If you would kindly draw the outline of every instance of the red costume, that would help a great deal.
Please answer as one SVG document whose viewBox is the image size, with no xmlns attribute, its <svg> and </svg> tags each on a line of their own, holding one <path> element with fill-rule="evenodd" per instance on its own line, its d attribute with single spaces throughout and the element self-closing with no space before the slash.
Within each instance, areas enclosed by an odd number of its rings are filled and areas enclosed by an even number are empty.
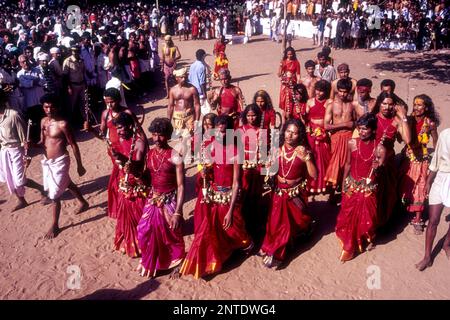
<svg viewBox="0 0 450 320">
<path fill-rule="evenodd" d="M 117 220 L 114 244 L 116 250 L 119 250 L 131 257 L 136 257 L 140 255 L 137 233 L 137 226 L 142 215 L 146 194 L 144 189 L 138 190 L 137 186 L 144 186 L 146 183 L 137 178 L 130 172 L 128 176 L 128 184 L 130 188 L 121 188 L 125 186 L 125 172 L 120 168 L 118 177 L 119 181 L 119 189 L 117 201 Z M 120 141 L 120 145 L 114 150 L 128 159 L 132 143 L 132 138 Z M 134 161 L 136 155 L 134 151 L 132 158 Z M 142 139 L 139 135 L 137 139 Z"/>
<path fill-rule="evenodd" d="M 285 147 L 286 153 L 284 156 L 282 150 L 279 159 L 278 175 L 281 179 L 296 180 L 302 178 L 298 184 L 294 186 L 290 186 L 286 183 L 281 182 L 277 179 L 276 188 L 272 195 L 272 199 L 268 219 L 266 226 L 266 234 L 261 249 L 266 254 L 273 257 L 278 260 L 284 260 L 288 243 L 292 241 L 299 233 L 305 233 L 310 230 L 311 218 L 307 211 L 307 202 L 306 179 L 308 175 L 306 165 L 297 155 L 297 149 L 293 149 L 289 150 Z"/>
<path fill-rule="evenodd" d="M 357 148 L 351 152 L 351 163 L 350 174 L 346 179 L 342 196 L 341 209 L 337 217 L 336 234 L 340 240 L 342 247 L 341 261 L 349 260 L 354 257 L 356 251 L 363 252 L 366 245 L 372 242 L 375 236 L 375 232 L 376 228 L 379 224 L 377 214 L 377 180 L 376 176 L 372 170 L 372 166 L 374 155 L 374 151 L 377 145 L 376 141 L 372 140 L 366 143 L 357 138 L 355 138 Z M 370 177 L 371 181 L 366 179 Z"/>
<path fill-rule="evenodd" d="M 197 15 L 195 14 L 194 14 L 191 19 L 192 29 L 192 35 L 193 39 L 197 39 L 197 38 L 199 34 L 199 19 Z"/>
<path fill-rule="evenodd" d="M 200 210 L 204 211 L 200 215 L 204 217 L 196 232 L 190 249 L 184 261 L 180 271 L 182 275 L 192 274 L 196 278 L 219 272 L 223 264 L 236 249 L 247 248 L 253 243 L 245 230 L 245 226 L 241 214 L 241 210 L 240 203 L 237 201 L 232 214 L 232 225 L 225 231 L 223 227 L 223 221 L 229 209 L 233 179 L 233 158 L 237 158 L 237 149 L 234 145 L 229 145 L 225 148 L 215 142 L 214 149 L 212 154 L 215 158 L 213 166 L 214 181 L 209 188 L 207 199 L 203 199 L 201 192 L 197 200 L 194 216 Z"/>
<path fill-rule="evenodd" d="M 293 100 L 293 87 L 297 82 L 297 75 L 300 76 L 300 64 L 298 60 L 289 60 L 287 59 L 282 61 L 281 82 L 280 94 L 279 107 L 283 110 L 292 114 L 293 110 L 294 101 Z"/>
<path fill-rule="evenodd" d="M 306 117 L 308 140 L 313 153 L 317 170 L 317 179 L 314 180 L 310 179 L 308 183 L 308 190 L 312 193 L 322 193 L 326 191 L 326 185 L 325 176 L 331 156 L 330 153 L 330 142 L 329 137 L 324 127 L 311 122 L 311 120 L 323 120 L 325 115 L 325 104 L 326 100 L 320 101 L 314 98 L 315 104 L 311 106 L 309 112 Z"/>
<path fill-rule="evenodd" d="M 401 180 L 400 183 L 400 189 L 402 202 L 406 207 L 409 212 L 423 212 L 425 202 L 424 193 L 424 189 L 428 176 L 428 167 L 431 159 L 428 153 L 427 144 L 429 142 L 430 132 L 430 122 L 428 118 L 424 118 L 418 122 L 412 117 L 413 126 L 412 127 L 412 135 L 413 141 L 410 146 L 404 148 L 405 158 L 401 166 L 400 171 Z"/>
<path fill-rule="evenodd" d="M 139 246 L 142 252 L 141 266 L 145 271 L 154 276 L 158 270 L 166 270 L 180 264 L 185 255 L 185 250 L 184 241 L 181 228 L 171 229 L 169 222 L 175 213 L 177 202 L 177 188 L 176 165 L 171 161 L 174 149 L 170 148 L 160 151 L 154 148 L 149 151 L 147 158 L 147 166 L 150 172 L 152 179 L 152 189 L 144 207 L 142 217 L 137 228 L 138 234 Z"/>
<path fill-rule="evenodd" d="M 397 177 L 398 175 L 398 171 L 395 164 L 395 158 L 394 144 L 397 133 L 397 129 L 393 124 L 394 118 L 386 119 L 377 114 L 377 124 L 376 139 L 377 143 L 381 143 L 386 149 L 386 160 L 384 166 L 380 169 L 379 190 L 378 194 L 379 196 L 379 203 L 378 207 L 379 211 L 379 217 L 380 225 L 384 225 L 389 219 L 392 213 L 397 200 L 397 195 L 398 191 L 397 187 L 398 181 Z"/>
<path fill-rule="evenodd" d="M 234 122 L 234 129 L 237 129 L 239 126 L 239 116 L 242 111 L 241 106 L 239 102 L 238 96 L 235 90 L 236 86 L 231 85 L 228 87 L 221 87 L 220 92 L 220 99 L 218 111 L 218 115 L 224 114 L 223 109 L 229 110 L 227 114 L 233 118 Z"/>
<path fill-rule="evenodd" d="M 117 207 L 118 191 L 119 178 L 118 180 L 119 172 L 119 168 L 117 164 L 111 154 L 110 150 L 108 148 L 108 153 L 111 158 L 113 166 L 111 174 L 109 178 L 108 187 L 108 217 L 116 219 L 118 215 Z M 107 131 L 108 129 L 107 137 L 111 143 L 111 147 L 116 150 L 120 147 L 119 136 L 118 138 L 117 130 L 113 123 L 112 109 L 108 109 L 106 121 Z"/>
<path fill-rule="evenodd" d="M 348 142 L 352 137 L 352 130 L 343 129 L 332 133 L 331 138 L 331 157 L 324 178 L 326 183 L 330 185 L 332 188 L 336 188 L 342 186 L 342 181 L 345 164 L 348 151 Z"/>
</svg>

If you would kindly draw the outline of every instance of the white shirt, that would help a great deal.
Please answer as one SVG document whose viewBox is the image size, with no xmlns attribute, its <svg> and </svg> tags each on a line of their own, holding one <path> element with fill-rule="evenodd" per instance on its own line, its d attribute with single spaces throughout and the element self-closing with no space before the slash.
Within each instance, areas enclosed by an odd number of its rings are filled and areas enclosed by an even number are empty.
<svg viewBox="0 0 450 320">
<path fill-rule="evenodd" d="M 43 86 L 44 84 L 44 77 L 39 68 L 36 67 L 26 71 L 22 69 L 18 72 L 17 77 L 19 80 L 19 85 L 20 89 L 24 96 L 24 107 L 27 108 L 41 104 L 40 103 L 40 99 L 44 94 Z"/>
</svg>

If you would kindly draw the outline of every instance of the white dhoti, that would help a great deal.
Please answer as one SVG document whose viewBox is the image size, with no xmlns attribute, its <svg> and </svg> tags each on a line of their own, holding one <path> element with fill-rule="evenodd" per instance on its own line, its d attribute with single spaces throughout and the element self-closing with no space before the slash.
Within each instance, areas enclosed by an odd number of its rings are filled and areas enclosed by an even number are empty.
<svg viewBox="0 0 450 320">
<path fill-rule="evenodd" d="M 429 194 L 429 205 L 435 205 L 442 204 L 446 207 L 450 207 L 450 173 L 444 172 L 439 171 L 436 176 L 434 180 L 431 188 Z"/>
<path fill-rule="evenodd" d="M 70 157 L 67 153 L 55 159 L 48 159 L 45 157 L 41 162 L 43 170 L 43 179 L 44 189 L 47 193 L 47 198 L 54 200 L 59 198 L 67 188 L 70 182 L 69 170 L 70 166 Z"/>
<path fill-rule="evenodd" d="M 6 183 L 8 189 L 11 194 L 16 193 L 18 196 L 23 197 L 25 193 L 25 186 L 26 182 L 25 173 L 25 168 L 23 160 L 23 149 L 18 147 L 9 147 L 0 149 L 0 182 Z"/>
</svg>

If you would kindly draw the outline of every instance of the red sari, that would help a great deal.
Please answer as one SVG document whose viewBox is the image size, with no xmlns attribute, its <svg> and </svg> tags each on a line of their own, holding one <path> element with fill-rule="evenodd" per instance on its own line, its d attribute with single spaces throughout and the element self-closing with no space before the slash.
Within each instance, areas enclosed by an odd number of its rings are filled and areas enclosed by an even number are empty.
<svg viewBox="0 0 450 320">
<path fill-rule="evenodd" d="M 108 216 L 111 218 L 116 219 L 118 215 L 117 207 L 119 175 L 119 168 L 117 164 L 111 154 L 110 150 L 108 150 L 108 154 L 110 157 L 113 165 L 111 174 L 109 178 L 108 185 Z M 113 123 L 113 118 L 111 109 L 108 110 L 106 125 L 108 132 L 108 138 L 111 143 L 111 147 L 116 150 L 120 147 L 119 136 L 118 138 L 117 130 Z"/>
<path fill-rule="evenodd" d="M 278 159 L 279 163 L 278 176 L 290 180 L 294 180 L 304 178 L 295 186 L 290 186 L 277 180 L 275 192 L 272 193 L 271 206 L 269 209 L 269 214 L 266 226 L 266 232 L 261 249 L 264 253 L 280 261 L 284 260 L 288 243 L 292 241 L 300 233 L 304 233 L 308 232 L 311 224 L 311 217 L 307 212 L 307 201 L 306 181 L 307 175 L 306 163 L 297 156 L 290 161 L 281 155 Z M 288 159 L 296 152 L 294 150 L 288 150 L 286 155 Z"/>
<path fill-rule="evenodd" d="M 197 15 L 193 15 L 192 18 L 192 36 L 195 40 L 198 37 L 199 33 L 199 19 Z"/>
<path fill-rule="evenodd" d="M 386 149 L 386 160 L 384 166 L 380 169 L 379 190 L 378 194 L 379 198 L 378 200 L 379 218 L 380 225 L 384 225 L 389 219 L 393 212 L 398 196 L 397 197 L 398 191 L 398 171 L 395 162 L 395 156 L 394 145 L 397 134 L 397 128 L 392 125 L 394 118 L 386 119 L 377 114 L 377 124 L 376 139 L 377 143 L 381 143 Z"/>
<path fill-rule="evenodd" d="M 309 178 L 308 185 L 308 189 L 310 193 L 322 193 L 326 191 L 326 185 L 325 176 L 331 156 L 330 151 L 330 142 L 329 137 L 324 127 L 311 122 L 311 120 L 323 120 L 325 115 L 325 104 L 326 100 L 320 101 L 314 98 L 315 104 L 310 108 L 309 112 L 306 116 L 308 140 L 313 153 L 317 170 L 317 179 L 313 180 Z"/>
<path fill-rule="evenodd" d="M 377 213 L 377 194 L 378 190 L 376 182 L 378 180 L 374 174 L 371 174 L 374 151 L 377 145 L 375 140 L 366 144 L 356 137 L 357 149 L 351 152 L 351 164 L 350 173 L 345 182 L 344 189 L 342 195 L 341 209 L 337 217 L 336 234 L 340 241 L 342 246 L 341 261 L 349 260 L 353 258 L 357 251 L 362 252 L 365 250 L 365 246 L 373 241 L 376 229 L 379 224 Z M 366 179 L 371 175 L 371 180 L 368 184 Z"/>
<path fill-rule="evenodd" d="M 141 197 L 130 196 L 127 194 L 119 190 L 117 201 L 117 219 L 114 244 L 116 250 L 119 250 L 131 257 L 136 257 L 140 256 L 140 252 L 138 243 L 137 228 L 139 222 L 142 215 L 145 202 L 145 198 Z M 119 153 L 128 158 L 130 151 L 132 140 L 131 138 L 127 140 L 122 140 L 119 146 L 116 150 Z M 123 170 L 119 169 L 118 180 L 124 179 L 125 175 Z M 130 173 L 129 178 L 130 183 L 136 182 L 136 178 Z M 136 153 L 134 153 L 131 158 L 135 160 Z M 136 139 L 142 139 L 140 136 Z"/>
<path fill-rule="evenodd" d="M 181 268 L 180 273 L 184 275 L 191 274 L 196 278 L 219 272 L 222 268 L 223 264 L 231 255 L 235 250 L 249 247 L 252 242 L 245 229 L 245 225 L 241 215 L 241 206 L 238 201 L 234 208 L 232 216 L 232 225 L 225 231 L 223 227 L 223 220 L 229 209 L 229 202 L 222 202 L 213 200 L 217 197 L 211 197 L 209 203 L 206 203 L 200 193 L 196 203 L 195 212 L 202 211 L 203 220 L 196 232 L 190 249 L 185 259 Z M 225 148 L 220 148 L 219 144 L 215 142 L 214 147 L 213 156 L 221 155 L 229 161 L 217 160 L 221 158 L 215 158 L 213 166 L 214 181 L 209 189 L 209 194 L 213 193 L 217 196 L 230 196 L 233 179 L 233 163 L 229 163 L 237 156 L 237 148 L 231 144 Z M 233 155 L 231 159 L 229 155 Z"/>
<path fill-rule="evenodd" d="M 169 221 L 173 216 L 175 212 L 177 203 L 177 187 L 176 166 L 171 160 L 173 149 L 169 148 L 159 153 L 155 147 L 149 151 L 147 158 L 147 166 L 150 172 L 152 179 L 152 188 L 149 196 L 143 209 L 143 214 L 137 227 L 139 244 L 142 254 L 141 265 L 143 269 L 151 275 L 155 277 L 157 271 L 170 269 L 180 264 L 185 255 L 185 246 L 181 227 L 174 229 L 170 228 Z"/>
<path fill-rule="evenodd" d="M 410 147 L 405 147 L 403 151 L 405 155 L 405 157 L 400 169 L 400 174 L 401 178 L 400 183 L 400 189 L 402 202 L 405 206 L 408 212 L 414 213 L 417 212 L 423 212 L 425 203 L 424 190 L 428 175 L 428 169 L 431 158 L 428 153 L 427 145 L 430 135 L 430 127 L 429 120 L 425 118 L 418 122 L 412 117 L 413 126 L 410 128 L 415 131 L 412 132 L 413 141 L 410 145 Z"/>
<path fill-rule="evenodd" d="M 289 60 L 287 59 L 282 61 L 281 79 L 281 83 L 279 105 L 280 109 L 281 109 L 292 114 L 293 108 L 293 87 L 297 82 L 297 75 L 301 76 L 300 75 L 300 64 L 298 60 Z"/>
</svg>

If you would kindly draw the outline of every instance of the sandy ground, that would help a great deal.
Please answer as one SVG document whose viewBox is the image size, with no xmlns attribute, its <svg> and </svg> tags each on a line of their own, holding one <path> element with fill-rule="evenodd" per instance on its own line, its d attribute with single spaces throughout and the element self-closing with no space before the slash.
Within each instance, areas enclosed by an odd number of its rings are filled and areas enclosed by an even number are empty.
<svg viewBox="0 0 450 320">
<path fill-rule="evenodd" d="M 134 271 L 137 261 L 112 250 L 115 222 L 105 215 L 107 194 L 106 187 L 110 170 L 110 162 L 103 144 L 89 135 L 80 133 L 78 139 L 87 174 L 81 178 L 77 177 L 75 165 L 71 169 L 71 175 L 92 207 L 86 212 L 75 216 L 76 200 L 67 192 L 64 196 L 60 224 L 62 231 L 56 239 L 49 241 L 42 239 L 51 222 L 50 207 L 39 204 L 39 193 L 27 189 L 26 198 L 32 204 L 21 211 L 10 213 L 15 201 L 9 197 L 5 185 L 0 185 L 0 299 L 13 299 L 160 299 L 450 299 L 449 261 L 442 250 L 437 252 L 433 267 L 423 272 L 416 271 L 414 264 L 422 258 L 425 237 L 414 235 L 405 216 L 399 215 L 379 237 L 376 249 L 365 253 L 344 265 L 339 262 L 340 247 L 333 231 L 338 210 L 327 205 L 324 198 L 312 204 L 311 209 L 318 223 L 315 234 L 307 242 L 299 243 L 289 257 L 287 265 L 280 272 L 265 269 L 259 257 L 253 256 L 247 259 L 237 254 L 222 272 L 208 281 L 195 279 L 190 276 L 171 281 L 166 273 L 152 280 L 143 279 Z M 393 78 L 397 83 L 397 93 L 411 106 L 414 95 L 425 92 L 432 97 L 442 117 L 441 129 L 450 126 L 450 115 L 446 107 L 449 103 L 450 81 L 448 70 L 449 53 L 419 54 L 357 50 L 345 50 L 331 53 L 337 64 L 349 62 L 353 78 L 369 77 L 374 81 L 374 96 L 378 93 L 379 83 L 383 78 Z M 279 81 L 275 74 L 281 57 L 281 47 L 263 37 L 256 37 L 250 44 L 229 46 L 227 50 L 232 74 L 241 87 L 248 103 L 257 89 L 266 89 L 271 95 L 274 102 L 278 100 Z M 192 166 L 187 169 L 188 201 L 184 207 L 187 250 L 192 240 L 193 176 L 195 170 Z M 213 40 L 203 41 L 176 42 L 182 52 L 182 64 L 193 63 L 196 49 L 203 48 L 212 53 Z M 161 92 L 154 94 L 157 100 L 146 104 L 146 115 L 145 129 L 155 116 L 164 116 L 167 100 L 159 99 Z M 319 49 L 311 47 L 311 39 L 298 39 L 293 42 L 302 65 L 308 59 L 314 58 Z M 29 177 L 41 182 L 40 156 L 35 156 L 28 171 Z M 436 243 L 445 235 L 448 225 L 445 221 L 447 209 L 439 226 Z M 81 275 L 79 290 L 70 279 L 76 278 L 71 268 L 79 268 Z M 379 282 L 371 282 L 374 272 L 380 274 Z M 380 289 L 369 289 L 368 281 Z M 212 64 L 212 56 L 206 60 Z"/>
</svg>

